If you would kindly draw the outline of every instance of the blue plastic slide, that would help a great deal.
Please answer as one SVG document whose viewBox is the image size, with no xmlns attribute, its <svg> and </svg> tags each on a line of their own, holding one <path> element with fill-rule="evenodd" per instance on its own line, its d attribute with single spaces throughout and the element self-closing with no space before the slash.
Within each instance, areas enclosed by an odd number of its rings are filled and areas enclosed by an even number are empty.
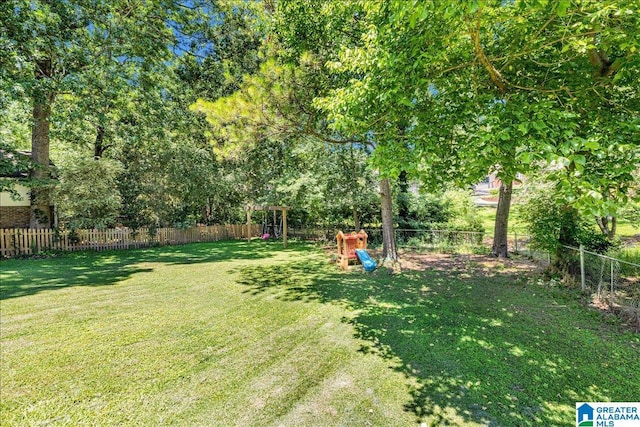
<svg viewBox="0 0 640 427">
<path fill-rule="evenodd" d="M 357 256 L 362 264 L 363 266 L 365 271 L 370 272 L 374 271 L 376 269 L 377 265 L 375 261 L 373 260 L 365 249 L 356 249 L 355 251 Z"/>
</svg>

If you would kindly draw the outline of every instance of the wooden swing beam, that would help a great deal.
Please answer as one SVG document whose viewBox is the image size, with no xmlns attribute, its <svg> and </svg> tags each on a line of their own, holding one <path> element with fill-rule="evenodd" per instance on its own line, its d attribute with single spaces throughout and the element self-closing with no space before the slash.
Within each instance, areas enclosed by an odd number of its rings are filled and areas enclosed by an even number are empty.
<svg viewBox="0 0 640 427">
<path fill-rule="evenodd" d="M 274 216 L 276 211 L 282 211 L 283 241 L 283 247 L 286 248 L 287 246 L 287 211 L 291 208 L 288 206 L 246 206 L 245 209 L 247 213 L 247 240 L 250 244 L 251 240 L 251 213 L 254 211 L 274 211 Z"/>
</svg>

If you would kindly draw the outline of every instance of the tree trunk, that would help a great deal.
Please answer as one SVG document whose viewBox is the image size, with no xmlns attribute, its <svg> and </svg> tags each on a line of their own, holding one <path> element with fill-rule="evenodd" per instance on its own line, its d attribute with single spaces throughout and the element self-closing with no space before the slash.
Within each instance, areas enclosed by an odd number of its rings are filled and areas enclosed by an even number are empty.
<svg viewBox="0 0 640 427">
<path fill-rule="evenodd" d="M 360 229 L 361 227 L 361 225 L 357 210 L 355 207 L 352 207 L 352 211 L 354 222 L 354 226 L 356 231 Z"/>
<path fill-rule="evenodd" d="M 101 158 L 108 147 L 104 143 L 105 129 L 103 125 L 98 125 L 96 131 L 96 137 L 94 147 L 94 156 L 96 159 Z"/>
<path fill-rule="evenodd" d="M 610 228 L 608 236 L 609 236 L 609 239 L 613 239 L 615 237 L 617 229 L 617 217 L 612 217 L 611 220 L 611 228 Z"/>
<path fill-rule="evenodd" d="M 495 221 L 494 236 L 493 245 L 491 255 L 497 257 L 504 258 L 508 257 L 508 246 L 507 242 L 508 234 L 508 220 L 510 209 L 512 190 L 512 181 L 509 181 L 507 185 L 504 181 L 500 187 L 499 198 Z"/>
<path fill-rule="evenodd" d="M 615 236 L 617 225 L 617 221 L 616 217 L 612 217 L 610 222 L 608 217 L 598 217 L 596 221 L 603 235 L 607 236 L 609 239 L 613 239 Z"/>
<path fill-rule="evenodd" d="M 35 165 L 30 176 L 34 185 L 31 189 L 31 201 L 30 228 L 50 228 L 53 224 L 53 217 L 50 185 L 46 182 L 51 179 L 50 171 L 49 138 L 51 107 L 54 97 L 54 93 L 46 90 L 35 92 L 33 97 L 32 152 L 32 159 Z M 50 59 L 37 62 L 36 79 L 45 79 L 51 76 L 52 68 Z"/>
<path fill-rule="evenodd" d="M 408 193 L 409 189 L 409 185 L 406 171 L 402 170 L 400 173 L 398 179 L 398 193 L 397 198 L 398 214 L 398 218 L 399 228 L 409 228 L 409 198 Z"/>
<path fill-rule="evenodd" d="M 383 260 L 387 260 L 396 261 L 398 258 L 395 242 L 393 210 L 390 182 L 388 178 L 384 178 L 380 182 L 382 226 L 383 250 L 382 255 Z"/>
</svg>

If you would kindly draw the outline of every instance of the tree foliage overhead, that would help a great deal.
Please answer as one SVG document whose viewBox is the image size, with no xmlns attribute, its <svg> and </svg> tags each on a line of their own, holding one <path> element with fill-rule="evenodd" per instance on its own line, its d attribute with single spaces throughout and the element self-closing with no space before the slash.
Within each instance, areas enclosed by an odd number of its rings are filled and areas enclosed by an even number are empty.
<svg viewBox="0 0 640 427">
<path fill-rule="evenodd" d="M 261 9 L 252 4 L 197 0 L 188 2 L 154 1 L 136 5 L 128 1 L 3 2 L 0 6 L 0 41 L 5 48 L 0 54 L 0 98 L 13 112 L 1 128 L 9 143 L 23 146 L 25 137 L 31 137 L 32 150 L 40 162 L 49 157 L 49 140 L 55 156 L 64 158 L 79 151 L 84 156 L 116 159 L 125 167 L 116 183 L 123 197 L 121 220 L 131 226 L 220 221 L 229 220 L 229 212 L 218 214 L 228 205 L 238 206 L 230 191 L 221 187 L 221 167 L 212 156 L 204 135 L 205 121 L 189 113 L 188 106 L 203 93 L 216 97 L 234 92 L 244 72 L 253 72 L 261 60 L 257 50 L 263 36 L 263 30 L 253 25 Z M 29 109 L 34 117 L 31 129 L 21 129 L 20 120 Z"/>
<path fill-rule="evenodd" d="M 65 156 L 72 152 L 122 165 L 114 182 L 120 195 L 119 221 L 132 226 L 207 223 L 240 219 L 245 203 L 291 204 L 299 207 L 291 219 L 298 222 L 348 221 L 356 225 L 374 219 L 371 210 L 374 192 L 380 192 L 386 235 L 393 236 L 392 188 L 400 191 L 396 199 L 400 223 L 412 220 L 406 184 L 415 179 L 436 193 L 449 186 L 469 186 L 494 171 L 502 181 L 494 254 L 505 255 L 512 180 L 518 173 L 531 174 L 544 169 L 560 199 L 581 215 L 597 222 L 604 234 L 613 236 L 619 208 L 638 195 L 637 173 L 640 163 L 640 0 L 458 0 L 449 2 L 354 0 L 288 0 L 252 2 L 241 0 L 153 0 L 141 3 L 128 0 L 11 0 L 0 3 L 0 105 L 5 113 L 0 120 L 0 138 L 13 147 L 25 148 L 30 137 L 34 161 L 32 182 L 44 182 L 48 172 L 50 140 L 54 155 Z M 44 225 L 50 200 L 47 186 L 34 186 L 33 225 Z"/>
<path fill-rule="evenodd" d="M 371 147 L 373 142 L 364 135 L 338 131 L 330 127 L 325 114 L 314 103 L 315 99 L 326 94 L 329 90 L 347 82 L 344 76 L 327 73 L 325 62 L 335 57 L 339 46 L 357 43 L 362 29 L 352 14 L 360 9 L 356 3 L 327 1 L 317 2 L 304 1 L 300 2 L 281 1 L 270 12 L 271 25 L 264 51 L 268 59 L 254 76 L 246 76 L 240 88 L 235 94 L 212 102 L 200 100 L 194 106 L 194 110 L 205 113 L 212 128 L 212 139 L 219 155 L 228 158 L 237 158 L 247 151 L 273 141 L 288 144 L 292 147 L 301 142 L 316 141 L 319 148 L 324 144 L 346 145 L 356 143 L 358 148 Z M 384 244 L 383 255 L 393 259 L 397 257 L 393 240 L 393 223 L 391 186 L 384 176 L 380 184 Z M 360 223 L 354 209 L 354 223 Z"/>
<path fill-rule="evenodd" d="M 557 185 L 576 209 L 598 218 L 615 215 L 618 206 L 626 201 L 633 183 L 632 172 L 638 168 L 638 79 L 638 0 L 608 1 L 474 1 L 438 2 L 400 1 L 306 2 L 282 0 L 271 11 L 272 26 L 268 36 L 270 58 L 255 75 L 247 76 L 237 93 L 212 103 L 201 101 L 194 108 L 207 113 L 219 154 L 238 155 L 240 149 L 268 138 L 305 135 L 329 142 L 357 141 L 372 146 L 371 164 L 385 176 L 419 178 L 435 190 L 451 182 L 461 186 L 473 184 L 492 171 L 502 180 L 499 211 L 496 220 L 494 254 L 505 256 L 512 182 L 518 173 L 529 173 L 544 168 L 555 168 Z"/>
<path fill-rule="evenodd" d="M 623 199 L 629 187 L 630 172 L 638 167 L 638 81 L 639 21 L 637 0 L 611 2 L 528 1 L 388 2 L 362 1 L 363 19 L 368 25 L 360 46 L 342 48 L 337 59 L 328 65 L 341 73 L 350 72 L 356 76 L 346 85 L 332 90 L 328 96 L 315 100 L 326 112 L 336 130 L 370 134 L 380 142 L 374 155 L 375 162 L 385 169 L 413 171 L 435 187 L 448 180 L 470 185 L 491 170 L 509 184 L 518 172 L 528 172 L 550 164 L 559 165 L 562 175 L 558 182 L 573 198 L 574 205 L 595 215 L 606 216 L 614 213 L 617 199 Z M 619 164 L 616 171 L 585 170 L 589 162 L 600 163 L 600 159 L 611 159 L 601 165 Z M 593 182 L 610 182 L 596 189 Z"/>
<path fill-rule="evenodd" d="M 190 17 L 192 10 L 172 1 L 158 0 L 137 5 L 127 1 L 35 1 L 13 0 L 0 4 L 0 42 L 3 47 L 0 57 L 0 90 L 11 95 L 28 99 L 32 111 L 31 148 L 33 161 L 41 167 L 34 169 L 33 178 L 37 180 L 47 176 L 50 154 L 50 126 L 56 98 L 62 94 L 83 95 L 88 91 L 102 95 L 92 99 L 98 112 L 98 137 L 104 130 L 104 121 L 122 88 L 131 84 L 145 86 L 152 75 L 150 71 L 162 66 L 170 58 L 172 46 L 176 46 L 176 38 L 172 25 Z M 48 208 L 52 202 L 49 189 L 32 187 L 31 227 L 49 227 L 53 221 Z M 96 83 L 107 79 L 113 82 L 106 87 Z"/>
</svg>

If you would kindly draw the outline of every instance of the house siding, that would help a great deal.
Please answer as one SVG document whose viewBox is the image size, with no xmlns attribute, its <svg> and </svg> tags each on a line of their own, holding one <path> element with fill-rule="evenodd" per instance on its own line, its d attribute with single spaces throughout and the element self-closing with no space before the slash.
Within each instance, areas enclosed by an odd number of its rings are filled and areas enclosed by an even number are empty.
<svg viewBox="0 0 640 427">
<path fill-rule="evenodd" d="M 14 189 L 18 194 L 19 197 L 15 198 L 11 196 L 8 192 L 0 192 L 0 228 L 28 228 L 30 223 L 30 206 L 29 189 L 21 184 L 16 183 Z"/>
<path fill-rule="evenodd" d="M 12 197 L 12 195 L 7 192 L 0 192 L 0 207 L 3 207 L 30 206 L 30 197 L 29 188 L 21 184 L 16 182 L 13 187 L 13 190 L 17 193 L 18 197 Z"/>
<path fill-rule="evenodd" d="M 29 177 L 33 169 L 32 156 L 30 152 L 8 150 L 0 149 L 0 160 L 4 164 L 9 165 L 8 170 L 4 170 L 0 178 L 15 180 L 13 190 L 19 197 L 14 197 L 8 192 L 0 192 L 0 228 L 29 228 L 31 216 L 31 200 L 29 187 L 22 184 L 23 181 L 29 183 Z M 51 221 L 51 226 L 57 225 L 54 207 L 50 205 L 48 215 Z M 55 166 L 50 161 L 51 171 L 55 172 Z M 50 178 L 55 179 L 55 175 L 53 173 Z"/>
</svg>

